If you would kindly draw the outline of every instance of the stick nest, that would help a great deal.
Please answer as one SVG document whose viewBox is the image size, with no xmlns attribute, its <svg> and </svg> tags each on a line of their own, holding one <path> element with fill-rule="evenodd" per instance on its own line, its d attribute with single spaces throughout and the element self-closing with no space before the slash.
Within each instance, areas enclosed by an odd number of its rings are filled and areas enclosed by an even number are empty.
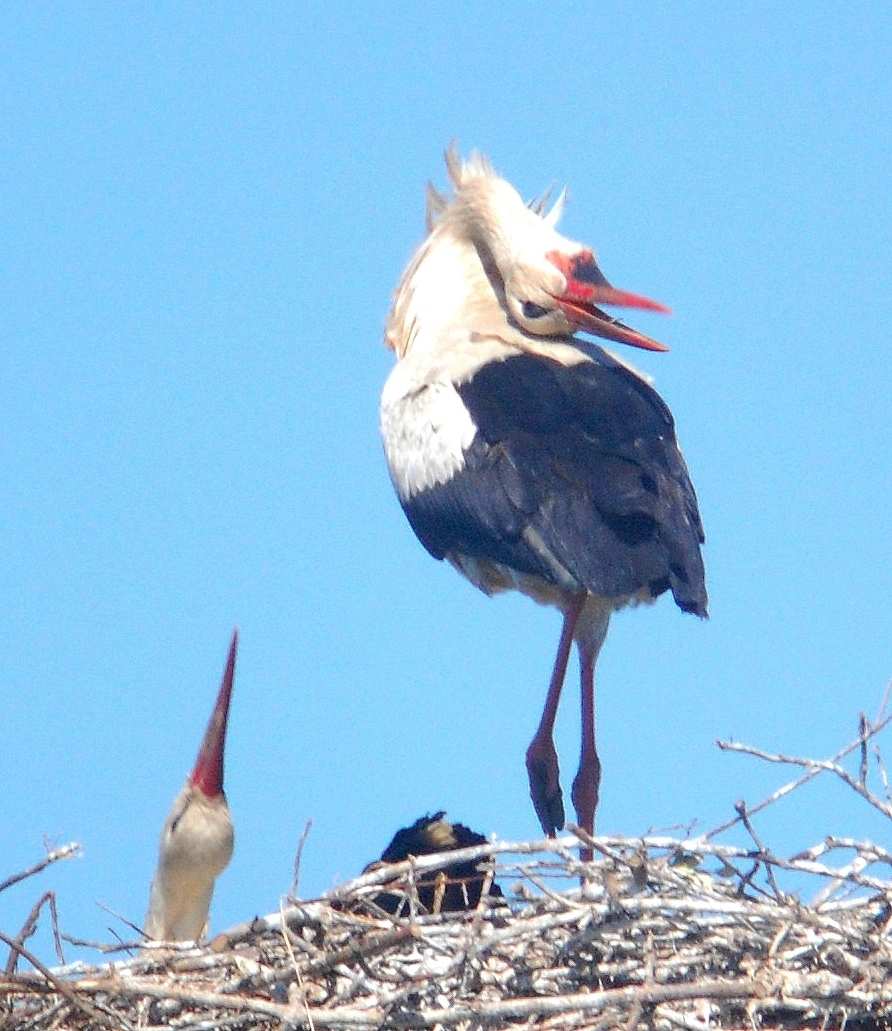
<svg viewBox="0 0 892 1031">
<path fill-rule="evenodd" d="M 871 724 L 862 718 L 858 738 L 830 760 L 804 760 L 726 744 L 770 762 L 798 764 L 803 774 L 751 809 L 738 802 L 734 819 L 700 836 L 589 837 L 577 829 L 562 839 L 520 843 L 493 842 L 372 870 L 317 901 L 284 900 L 278 912 L 229 929 L 203 946 L 151 946 L 121 960 L 46 968 L 16 939 L 0 934 L 11 948 L 5 975 L 0 975 L 0 1028 L 28 1029 L 409 1028 L 792 1028 L 892 1028 L 892 881 L 886 878 L 892 854 L 867 841 L 831 837 L 792 857 L 777 856 L 759 840 L 751 816 L 822 772 L 837 776 L 871 805 L 892 817 L 892 803 L 868 790 L 864 763 L 868 741 L 890 718 Z M 474 860 L 504 887 L 505 899 L 488 897 L 464 913 L 427 913 L 419 903 L 418 880 L 459 860 Z M 374 903 L 383 886 L 404 896 L 405 916 L 390 917 Z M 860 747 L 863 776 L 850 774 L 838 760 Z M 732 826 L 750 838 L 743 846 L 717 842 Z M 588 863 L 579 858 L 580 844 L 595 853 Z M 20 958 L 35 969 L 17 972 Z M 792 879 L 798 888 L 795 895 L 783 886 Z"/>
</svg>

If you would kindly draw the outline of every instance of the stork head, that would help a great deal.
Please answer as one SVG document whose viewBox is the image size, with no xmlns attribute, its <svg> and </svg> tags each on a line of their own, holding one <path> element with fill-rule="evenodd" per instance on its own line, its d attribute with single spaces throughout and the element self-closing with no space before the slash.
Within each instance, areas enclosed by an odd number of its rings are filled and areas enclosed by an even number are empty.
<svg viewBox="0 0 892 1031">
<path fill-rule="evenodd" d="M 504 283 L 505 302 L 513 320 L 528 332 L 536 335 L 563 336 L 584 332 L 606 339 L 653 351 L 667 351 L 667 346 L 633 329 L 602 311 L 598 304 L 632 307 L 668 313 L 665 306 L 644 296 L 612 287 L 601 271 L 592 251 L 566 241 L 563 246 L 558 246 L 546 252 L 545 257 L 550 267 L 522 264 L 516 265 Z"/>
<path fill-rule="evenodd" d="M 568 337 L 579 331 L 648 350 L 665 351 L 669 348 L 606 314 L 598 305 L 629 307 L 667 313 L 667 307 L 642 295 L 614 288 L 603 274 L 591 249 L 562 235 L 555 228 L 564 206 L 563 192 L 548 213 L 544 213 L 544 199 L 527 206 L 514 188 L 494 172 L 486 159 L 474 153 L 464 162 L 452 148 L 447 154 L 447 166 L 457 195 L 450 204 L 435 191 L 428 191 L 428 224 L 435 228 L 439 224 L 455 226 L 473 241 L 489 282 L 511 321 L 526 333 L 538 337 Z"/>
</svg>

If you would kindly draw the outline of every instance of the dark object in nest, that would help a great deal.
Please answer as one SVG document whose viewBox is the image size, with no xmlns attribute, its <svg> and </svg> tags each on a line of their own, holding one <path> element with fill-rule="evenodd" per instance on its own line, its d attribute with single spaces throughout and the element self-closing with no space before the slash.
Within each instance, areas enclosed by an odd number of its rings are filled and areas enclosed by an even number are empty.
<svg viewBox="0 0 892 1031">
<path fill-rule="evenodd" d="M 410 826 L 399 830 L 381 855 L 380 860 L 366 867 L 366 871 L 376 868 L 382 863 L 397 863 L 410 857 L 444 852 L 487 843 L 487 838 L 460 823 L 451 823 L 445 819 L 445 811 L 438 811 L 433 814 L 421 817 Z M 479 869 L 479 860 L 454 863 L 441 870 L 419 875 L 417 879 L 417 891 L 420 904 L 428 913 L 447 912 L 460 912 L 476 908 L 480 901 L 488 876 L 486 872 Z M 393 915 L 407 915 L 408 907 L 406 894 L 402 893 L 382 892 L 372 898 L 376 905 Z M 497 883 L 490 881 L 487 891 L 488 898 L 501 898 L 503 893 Z"/>
</svg>

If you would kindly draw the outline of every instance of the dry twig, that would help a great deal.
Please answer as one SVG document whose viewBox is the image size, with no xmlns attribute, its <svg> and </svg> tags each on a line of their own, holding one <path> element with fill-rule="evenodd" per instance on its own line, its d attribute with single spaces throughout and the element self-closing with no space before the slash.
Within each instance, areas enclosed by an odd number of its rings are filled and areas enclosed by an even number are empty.
<svg viewBox="0 0 892 1031">
<path fill-rule="evenodd" d="M 59 861 L 76 857 L 81 854 L 81 845 L 75 841 L 60 847 L 50 850 L 44 858 L 27 869 L 12 875 L 0 882 L 0 892 L 23 880 L 40 872 L 50 865 Z"/>
<path fill-rule="evenodd" d="M 861 746 L 863 735 L 859 734 L 857 738 L 842 748 L 829 760 L 804 760 L 808 768 L 806 773 L 781 787 L 748 810 L 751 816 L 759 812 L 768 806 L 775 803 L 814 778 L 826 768 L 824 763 L 835 764 L 856 748 Z M 867 736 L 873 738 L 885 728 L 892 720 L 892 713 L 885 715 L 889 693 L 888 686 L 880 710 L 880 714 L 870 729 Z M 715 743 L 721 750 L 746 752 L 767 760 L 770 754 L 757 749 L 751 749 L 747 746 L 739 746 L 733 742 L 719 740 Z M 706 838 L 714 838 L 733 827 L 741 819 L 738 815 L 708 832 Z M 787 761 L 779 758 L 771 761 Z"/>
<path fill-rule="evenodd" d="M 16 969 L 17 961 L 20 953 L 18 948 L 37 930 L 37 920 L 41 909 L 45 903 L 49 903 L 54 944 L 59 961 L 64 963 L 64 957 L 62 949 L 58 925 L 58 917 L 55 902 L 55 894 L 50 891 L 44 893 L 31 909 L 10 951 L 5 970 L 6 975 L 13 975 Z"/>
</svg>

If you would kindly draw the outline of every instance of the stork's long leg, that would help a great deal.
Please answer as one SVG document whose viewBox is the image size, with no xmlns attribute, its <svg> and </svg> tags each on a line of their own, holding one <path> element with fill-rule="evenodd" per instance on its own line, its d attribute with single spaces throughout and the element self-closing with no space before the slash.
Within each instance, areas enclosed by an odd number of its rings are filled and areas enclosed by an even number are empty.
<svg viewBox="0 0 892 1031">
<path fill-rule="evenodd" d="M 579 767 L 573 782 L 571 795 L 579 826 L 590 834 L 594 834 L 594 816 L 598 801 L 601 775 L 601 764 L 596 750 L 595 735 L 594 678 L 596 661 L 606 633 L 607 621 L 606 617 L 592 627 L 592 632 L 581 635 L 578 639 L 580 663 L 581 709 L 581 746 Z M 592 851 L 584 847 L 581 851 L 581 858 L 585 861 L 592 859 Z"/>
<path fill-rule="evenodd" d="M 526 765 L 529 779 L 531 799 L 544 832 L 551 838 L 564 824 L 563 800 L 559 780 L 559 765 L 553 739 L 554 722 L 565 675 L 577 621 L 586 596 L 580 595 L 571 601 L 564 613 L 564 619 L 558 649 L 540 722 L 526 753 Z"/>
</svg>

